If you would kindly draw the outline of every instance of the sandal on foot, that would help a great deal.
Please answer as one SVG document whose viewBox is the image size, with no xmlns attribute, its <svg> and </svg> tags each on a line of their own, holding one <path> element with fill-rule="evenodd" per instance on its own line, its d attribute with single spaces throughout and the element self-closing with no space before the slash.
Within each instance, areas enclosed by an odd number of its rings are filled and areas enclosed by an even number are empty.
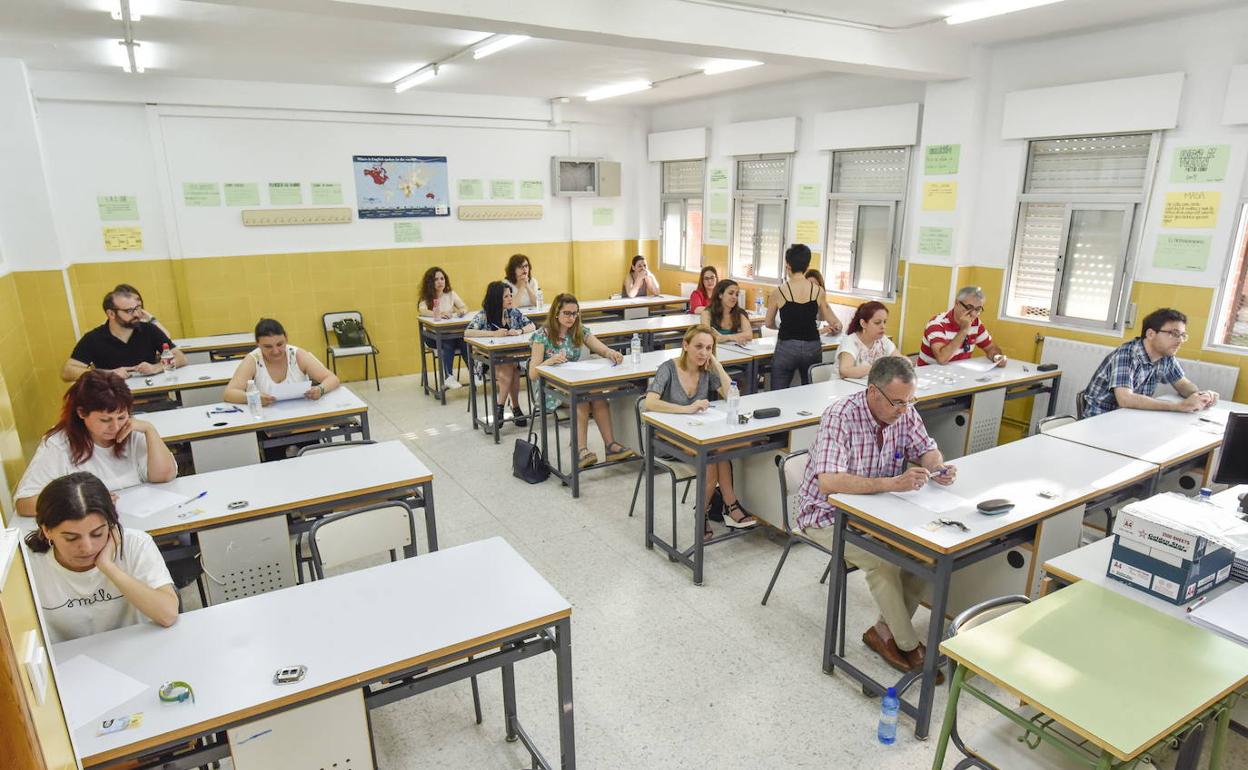
<svg viewBox="0 0 1248 770">
<path fill-rule="evenodd" d="M 598 456 L 586 448 L 582 448 L 579 453 L 578 458 L 578 467 L 582 469 L 592 466 L 598 462 Z"/>
<path fill-rule="evenodd" d="M 628 459 L 636 456 L 636 452 L 630 448 L 624 446 L 617 442 L 613 441 L 605 447 L 606 460 L 611 461 L 616 461 Z"/>
<path fill-rule="evenodd" d="M 751 514 L 741 506 L 739 500 L 729 505 L 723 522 L 726 526 L 736 529 L 744 529 L 753 527 L 758 524 L 758 519 Z M 740 515 L 740 518 L 735 518 L 734 513 Z"/>
</svg>

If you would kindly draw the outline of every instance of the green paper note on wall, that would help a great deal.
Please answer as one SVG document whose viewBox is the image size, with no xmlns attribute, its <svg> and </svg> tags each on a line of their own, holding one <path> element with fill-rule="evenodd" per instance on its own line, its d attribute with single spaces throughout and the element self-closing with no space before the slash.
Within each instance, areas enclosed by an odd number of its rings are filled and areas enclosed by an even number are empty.
<svg viewBox="0 0 1248 770">
<path fill-rule="evenodd" d="M 302 194 L 302 186 L 300 182 L 272 182 L 268 184 L 270 205 L 302 205 L 303 201 Z"/>
<path fill-rule="evenodd" d="M 544 182 L 541 180 L 520 180 L 520 198 L 531 200 L 543 199 L 545 197 L 544 188 Z"/>
<path fill-rule="evenodd" d="M 1179 147 L 1174 150 L 1170 182 L 1175 183 L 1199 183 L 1224 181 L 1230 154 L 1230 145 L 1207 145 L 1205 146 Z"/>
<path fill-rule="evenodd" d="M 394 224 L 394 233 L 395 241 L 399 243 L 419 243 L 423 241 L 422 225 L 418 222 L 396 221 Z"/>
<path fill-rule="evenodd" d="M 960 157 L 960 144 L 940 144 L 938 145 L 930 145 L 925 148 L 925 158 L 924 171 L 925 175 L 949 175 L 958 173 Z"/>
<path fill-rule="evenodd" d="M 709 170 L 709 187 L 713 189 L 728 189 L 728 170 L 725 168 L 713 168 Z"/>
<path fill-rule="evenodd" d="M 614 208 L 606 207 L 595 207 L 592 212 L 592 222 L 594 226 L 610 226 L 614 224 Z"/>
<path fill-rule="evenodd" d="M 342 186 L 340 183 L 311 182 L 311 203 L 318 205 L 334 205 L 343 203 Z"/>
<path fill-rule="evenodd" d="M 491 180 L 491 199 L 513 199 L 515 196 L 515 181 L 510 179 L 502 180 Z"/>
<path fill-rule="evenodd" d="M 139 219 L 136 197 L 127 195 L 114 195 L 110 196 L 97 196 L 97 206 L 101 221 L 131 221 Z"/>
<path fill-rule="evenodd" d="M 721 219 L 709 219 L 708 226 L 707 239 L 712 241 L 727 242 L 727 220 Z"/>
<path fill-rule="evenodd" d="M 260 206 L 260 200 L 257 183 L 223 183 L 226 206 Z"/>
<path fill-rule="evenodd" d="M 184 204 L 189 207 L 208 206 L 221 206 L 220 186 L 216 183 L 184 182 L 183 187 Z"/>
<path fill-rule="evenodd" d="M 1211 247 L 1211 238 L 1206 235 L 1164 235 L 1159 235 L 1153 257 L 1154 266 L 1160 268 L 1201 272 L 1207 268 Z"/>
<path fill-rule="evenodd" d="M 918 253 L 927 255 L 948 257 L 952 255 L 952 245 L 953 229 L 945 227 L 919 227 Z"/>
<path fill-rule="evenodd" d="M 484 197 L 484 187 L 482 179 L 460 179 L 457 184 L 458 190 L 458 198 L 461 200 L 482 200 Z"/>
<path fill-rule="evenodd" d="M 819 186 L 816 184 L 802 184 L 798 186 L 798 200 L 797 205 L 800 207 L 817 207 L 819 204 Z"/>
<path fill-rule="evenodd" d="M 721 214 L 728 212 L 728 194 L 725 192 L 712 192 L 710 198 L 710 213 Z"/>
</svg>

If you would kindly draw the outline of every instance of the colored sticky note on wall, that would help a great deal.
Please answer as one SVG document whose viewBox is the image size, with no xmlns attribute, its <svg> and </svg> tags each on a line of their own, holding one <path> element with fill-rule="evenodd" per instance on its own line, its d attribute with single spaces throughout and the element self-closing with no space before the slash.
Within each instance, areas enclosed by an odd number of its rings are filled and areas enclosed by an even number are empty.
<svg viewBox="0 0 1248 770">
<path fill-rule="evenodd" d="M 1224 181 L 1231 151 L 1230 145 L 1206 145 L 1175 148 L 1173 156 L 1170 182 L 1175 183 L 1199 183 Z"/>
<path fill-rule="evenodd" d="M 710 196 L 710 212 L 716 214 L 723 214 L 728 212 L 728 194 L 725 192 L 712 192 Z"/>
<path fill-rule="evenodd" d="M 594 207 L 592 213 L 592 222 L 594 226 L 610 226 L 614 224 L 614 208 L 608 207 Z"/>
<path fill-rule="evenodd" d="M 143 247 L 142 233 L 141 228 L 137 227 L 109 227 L 103 228 L 103 238 L 105 251 L 140 251 Z"/>
<path fill-rule="evenodd" d="M 795 227 L 795 242 L 803 243 L 809 246 L 818 246 L 819 220 L 809 219 L 796 220 Z"/>
<path fill-rule="evenodd" d="M 713 189 L 728 189 L 728 169 L 724 168 L 711 168 L 708 175 L 709 187 Z"/>
<path fill-rule="evenodd" d="M 399 243 L 419 243 L 423 241 L 423 234 L 420 222 L 396 221 L 394 224 L 394 233 L 395 241 Z"/>
<path fill-rule="evenodd" d="M 482 200 L 484 197 L 484 185 L 482 179 L 460 179 L 457 184 L 458 190 L 458 198 L 462 200 Z"/>
<path fill-rule="evenodd" d="M 139 219 L 136 197 L 127 195 L 113 195 L 109 196 L 97 196 L 97 206 L 101 221 L 133 221 Z"/>
<path fill-rule="evenodd" d="M 960 158 L 960 144 L 940 144 L 938 145 L 930 145 L 925 148 L 924 169 L 925 175 L 949 175 L 958 173 Z"/>
<path fill-rule="evenodd" d="M 491 198 L 496 199 L 511 199 L 515 197 L 515 181 L 510 179 L 502 180 L 491 180 Z"/>
<path fill-rule="evenodd" d="M 1218 209 L 1221 193 L 1212 191 L 1193 191 L 1191 192 L 1167 192 L 1165 200 L 1161 227 L 1174 228 L 1212 229 L 1216 226 Z"/>
<path fill-rule="evenodd" d="M 183 182 L 183 188 L 184 204 L 189 207 L 212 206 L 221 206 L 220 186 L 216 183 L 190 182 Z"/>
<path fill-rule="evenodd" d="M 797 205 L 800 207 L 817 207 L 819 204 L 819 186 L 816 184 L 802 184 L 798 186 L 798 200 Z"/>
<path fill-rule="evenodd" d="M 541 180 L 520 180 L 520 198 L 530 200 L 541 199 L 545 197 L 544 188 L 544 182 Z"/>
<path fill-rule="evenodd" d="M 727 220 L 723 219 L 708 219 L 707 240 L 712 241 L 727 242 Z"/>
<path fill-rule="evenodd" d="M 270 205 L 302 205 L 303 201 L 302 194 L 302 186 L 300 182 L 272 182 L 268 184 L 269 194 Z"/>
<path fill-rule="evenodd" d="M 923 188 L 922 209 L 929 211 L 952 211 L 956 209 L 957 197 L 957 182 L 925 182 Z"/>
<path fill-rule="evenodd" d="M 946 227 L 919 227 L 918 253 L 927 255 L 948 257 L 952 255 L 952 245 L 953 229 Z"/>
<path fill-rule="evenodd" d="M 257 183 L 223 183 L 226 206 L 260 206 L 260 201 Z"/>
<path fill-rule="evenodd" d="M 338 183 L 312 182 L 310 186 L 311 188 L 311 203 L 318 205 L 334 205 L 343 203 L 342 185 Z"/>
<path fill-rule="evenodd" d="M 1162 234 L 1158 236 L 1153 258 L 1154 267 L 1201 272 L 1207 268 L 1211 247 L 1211 238 L 1207 235 L 1176 235 Z"/>
</svg>

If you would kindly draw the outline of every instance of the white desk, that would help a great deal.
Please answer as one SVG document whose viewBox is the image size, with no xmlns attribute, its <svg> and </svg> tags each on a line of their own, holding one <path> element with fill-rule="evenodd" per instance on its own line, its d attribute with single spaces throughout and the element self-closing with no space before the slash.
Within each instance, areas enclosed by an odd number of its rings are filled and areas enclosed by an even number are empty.
<svg viewBox="0 0 1248 770">
<path fill-rule="evenodd" d="M 646 548 L 657 546 L 673 560 L 690 568 L 696 585 L 703 582 L 705 512 L 706 504 L 705 476 L 708 463 L 741 458 L 787 446 L 792 431 L 818 424 L 826 407 L 833 401 L 863 390 L 863 386 L 844 380 L 833 380 L 779 391 L 768 391 L 742 396 L 738 413 L 747 415 L 758 409 L 777 407 L 782 411 L 778 417 L 764 419 L 751 419 L 745 424 L 729 425 L 725 419 L 726 405 L 716 401 L 717 412 L 703 415 L 644 412 L 642 417 L 646 438 L 642 445 L 651 448 L 645 454 L 646 512 L 645 516 Z M 655 491 L 653 462 L 655 453 L 679 457 L 697 469 L 693 545 L 682 550 L 676 542 L 668 543 L 656 534 L 654 520 Z M 735 530 L 730 534 L 716 536 L 710 544 L 725 542 L 753 530 Z"/>
<path fill-rule="evenodd" d="M 823 668 L 828 674 L 838 667 L 878 695 L 888 687 L 849 662 L 839 650 L 843 629 L 838 628 L 840 595 L 844 590 L 844 545 L 849 542 L 927 580 L 931 588 L 931 617 L 926 642 L 928 651 L 939 649 L 946 615 L 954 611 L 953 598 L 968 606 L 988 596 L 1029 592 L 1035 562 L 1077 547 L 1084 505 L 1091 500 L 1148 482 L 1157 472 L 1156 465 L 1088 447 L 1078 447 L 1046 435 L 1037 435 L 958 459 L 957 481 L 946 489 L 967 501 L 940 515 L 890 493 L 871 495 L 832 494 L 828 500 L 838 508 L 824 639 Z M 924 671 L 905 674 L 896 685 L 899 694 L 921 677 L 920 699 L 917 706 L 902 698 L 902 709 L 916 719 L 916 737 L 927 736 L 934 697 L 937 656 L 929 653 Z M 1000 579 L 986 579 L 994 556 L 1006 561 L 1012 548 L 1018 576 L 1013 590 Z M 1016 507 L 998 516 L 985 516 L 975 509 L 976 502 L 993 498 L 1008 498 Z M 948 525 L 930 531 L 925 525 L 938 518 L 962 521 L 969 531 Z M 967 569 L 964 586 L 954 586 L 954 572 Z"/>
<path fill-rule="evenodd" d="M 125 382 L 133 394 L 140 395 L 163 393 L 178 393 L 182 391 L 203 388 L 222 387 L 229 382 L 238 366 L 237 360 L 223 360 L 214 362 L 193 364 L 175 369 L 172 379 L 164 373 L 149 375 L 137 375 L 126 378 Z"/>
<path fill-rule="evenodd" d="M 507 736 L 526 738 L 515 714 L 513 664 L 542 650 L 556 653 L 562 767 L 575 768 L 570 637 L 571 608 L 568 602 L 501 538 L 494 538 L 185 613 L 169 630 L 145 623 L 54 645 L 52 652 L 57 665 L 84 654 L 146 685 L 149 689 L 72 732 L 77 753 L 86 768 L 143 756 L 331 694 L 364 689 L 370 709 L 425 689 L 465 678 L 482 669 L 503 668 Z M 189 682 L 195 690 L 194 703 L 163 705 L 157 701 L 156 687 L 174 678 Z M 144 711 L 143 726 L 106 736 L 96 735 L 99 719 Z M 57 682 L 61 699 L 71 708 L 96 684 L 62 677 Z M 273 671 L 290 664 L 307 665 L 307 676 L 297 684 L 273 685 Z M 408 675 L 417 677 L 414 685 L 369 692 L 370 685 Z M 427 674 L 422 669 L 454 664 Z M 480 655 L 475 661 L 460 663 L 467 655 Z"/>
<path fill-rule="evenodd" d="M 173 340 L 175 346 L 183 351 L 190 363 L 206 363 L 218 357 L 231 357 L 248 352 L 257 346 L 253 334 L 245 332 L 182 338 Z"/>
<path fill-rule="evenodd" d="M 182 408 L 146 414 L 142 417 L 155 426 L 158 432 L 167 443 L 186 442 L 236 434 L 306 426 L 343 423 L 342 418 L 358 418 L 364 438 L 368 439 L 367 404 L 346 387 L 339 387 L 317 400 L 297 399 L 282 401 L 263 408 L 260 419 L 250 417 L 246 405 L 218 404 Z M 209 410 L 217 406 L 224 407 L 236 406 L 242 411 L 224 414 L 208 414 Z"/>
</svg>

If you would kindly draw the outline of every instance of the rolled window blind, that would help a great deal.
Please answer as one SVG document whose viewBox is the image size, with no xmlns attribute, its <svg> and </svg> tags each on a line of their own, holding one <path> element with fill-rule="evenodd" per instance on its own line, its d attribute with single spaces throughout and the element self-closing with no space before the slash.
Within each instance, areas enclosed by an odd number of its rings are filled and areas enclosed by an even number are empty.
<svg viewBox="0 0 1248 770">
<path fill-rule="evenodd" d="M 1024 193 L 1142 193 L 1146 185 L 1151 134 L 1125 136 L 1081 137 L 1032 141 Z"/>
<path fill-rule="evenodd" d="M 906 165 L 908 149 L 904 148 L 883 148 L 866 150 L 834 152 L 834 193 L 878 193 L 901 194 L 905 191 L 907 171 Z"/>
<path fill-rule="evenodd" d="M 781 158 L 738 160 L 737 190 L 742 191 L 768 191 L 784 194 L 787 190 L 787 167 L 786 160 Z"/>
<path fill-rule="evenodd" d="M 669 161 L 663 163 L 663 192 L 667 194 L 674 194 L 700 196 L 703 190 L 704 162 L 700 160 L 690 161 Z"/>
</svg>

